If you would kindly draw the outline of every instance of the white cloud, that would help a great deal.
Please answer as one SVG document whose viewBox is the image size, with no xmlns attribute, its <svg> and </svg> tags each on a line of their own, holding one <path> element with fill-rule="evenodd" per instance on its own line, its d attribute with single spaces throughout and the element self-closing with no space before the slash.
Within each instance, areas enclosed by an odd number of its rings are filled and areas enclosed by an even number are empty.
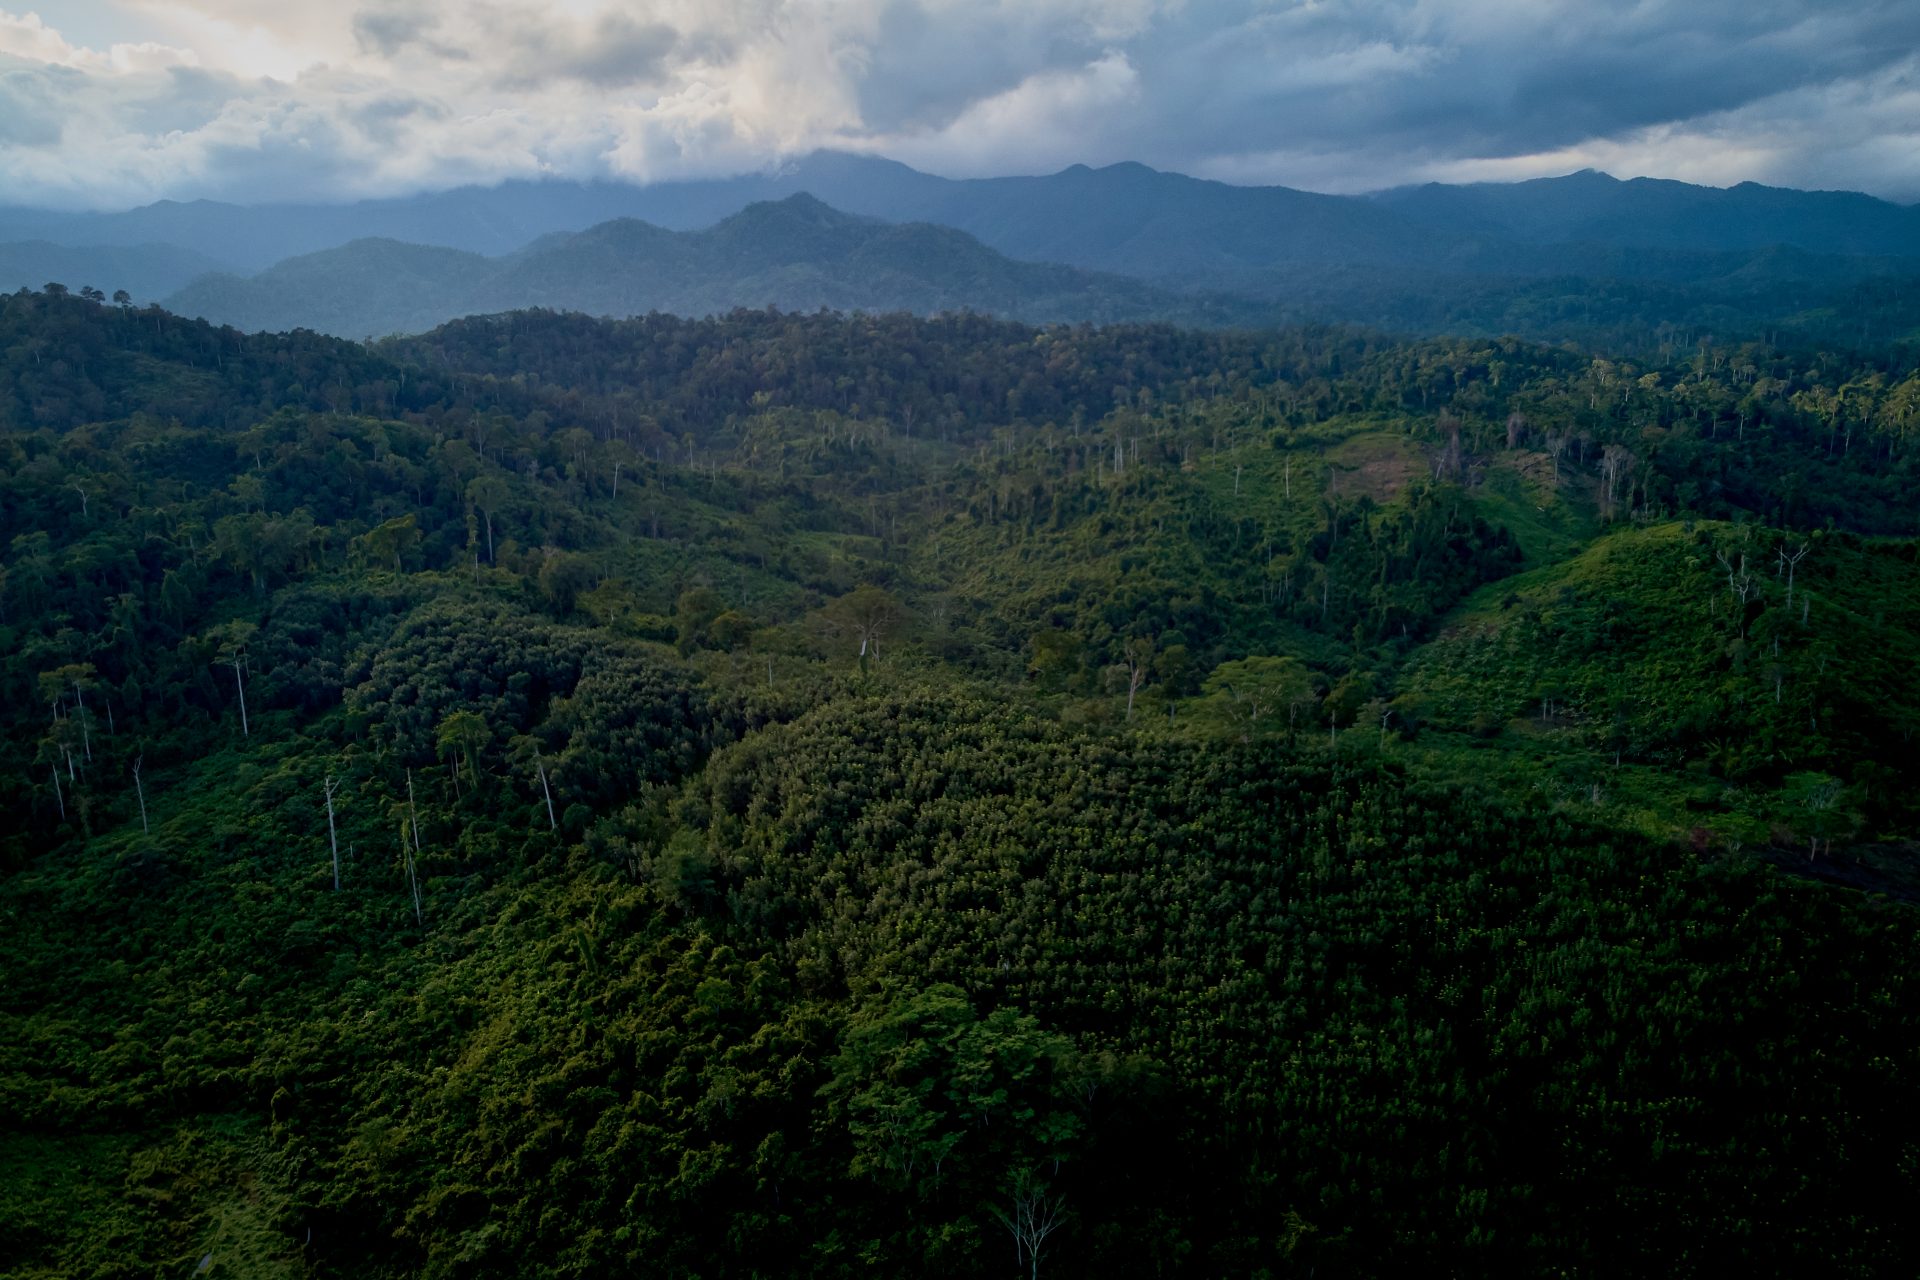
<svg viewBox="0 0 1920 1280">
<path fill-rule="evenodd" d="M 1038 72 L 1011 88 L 968 105 L 950 123 L 929 132 L 871 139 L 865 146 L 911 163 L 925 163 L 949 173 L 982 174 L 1060 166 L 1089 159 L 1090 143 L 1106 132 L 1102 127 L 1125 109 L 1137 106 L 1140 96 L 1140 78 L 1124 53 L 1112 50 L 1079 68 Z M 1100 160 L 1124 158 L 1095 153 L 1092 158 Z"/>
<path fill-rule="evenodd" d="M 1901 0 L 1644 0 L 771 0 L 118 0 L 72 0 L 93 36 L 84 42 L 42 12 L 0 11 L 0 186 L 11 200 L 125 205 L 163 196 L 340 199 L 518 176 L 659 178 L 742 171 L 820 146 L 883 152 L 949 174 L 1028 171 L 1130 158 L 1207 176 L 1348 191 L 1415 179 L 1529 176 L 1587 165 L 1721 183 L 1746 178 L 1920 195 L 1920 94 L 1912 51 L 1920 46 L 1920 7 Z"/>
</svg>

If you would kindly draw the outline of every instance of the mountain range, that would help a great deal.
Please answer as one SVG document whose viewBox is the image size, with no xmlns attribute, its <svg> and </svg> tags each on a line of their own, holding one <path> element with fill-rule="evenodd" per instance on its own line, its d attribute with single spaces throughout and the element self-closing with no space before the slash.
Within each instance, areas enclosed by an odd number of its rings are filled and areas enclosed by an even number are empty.
<svg viewBox="0 0 1920 1280">
<path fill-rule="evenodd" d="M 308 329 L 354 338 L 423 331 L 460 316 L 538 307 L 619 316 L 659 311 L 698 316 L 767 305 L 787 311 L 909 311 L 924 314 L 965 309 L 1037 322 L 1175 319 L 1194 324 L 1253 324 L 1266 320 L 1269 307 L 1174 293 L 1137 280 L 1055 264 L 1014 261 L 958 230 L 924 223 L 895 224 L 838 211 L 807 194 L 750 206 L 701 231 L 675 231 L 635 219 L 615 219 L 581 232 L 548 235 L 512 255 L 493 256 L 373 238 L 290 259 L 250 278 L 226 274 L 205 275 L 166 300 L 167 309 L 252 330 Z"/>
<path fill-rule="evenodd" d="M 1518 183 L 1410 186 L 1359 197 L 1223 184 L 1128 163 L 1036 176 L 949 180 L 876 157 L 820 152 L 778 168 L 731 178 L 651 184 L 522 182 L 331 206 L 163 202 L 116 214 L 0 208 L 0 287 L 96 284 L 246 327 L 299 325 L 352 336 L 408 330 L 476 311 L 544 305 L 613 314 L 654 308 L 699 314 L 741 306 L 934 310 L 962 307 L 1035 320 L 1162 319 L 1184 323 L 1257 324 L 1299 319 L 1355 322 L 1411 330 L 1510 331 L 1554 340 L 1639 326 L 1642 313 L 1724 333 L 1832 323 L 1853 312 L 1880 338 L 1913 332 L 1901 282 L 1920 276 L 1920 210 L 1856 194 L 1794 191 L 1748 183 L 1725 189 L 1588 172 Z M 1632 301 L 1651 290 L 1658 308 Z"/>
</svg>

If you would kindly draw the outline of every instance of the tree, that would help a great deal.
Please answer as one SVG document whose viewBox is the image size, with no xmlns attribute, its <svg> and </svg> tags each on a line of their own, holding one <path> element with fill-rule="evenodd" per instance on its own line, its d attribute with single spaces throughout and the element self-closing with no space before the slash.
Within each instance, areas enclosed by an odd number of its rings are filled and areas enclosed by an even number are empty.
<svg viewBox="0 0 1920 1280">
<path fill-rule="evenodd" d="M 423 928 L 423 916 L 417 872 L 417 860 L 420 847 L 418 817 L 410 768 L 406 773 L 407 795 L 407 808 L 405 821 L 401 825 L 403 855 L 416 917 L 416 925 Z M 409 842 L 409 829 L 412 837 Z"/>
<path fill-rule="evenodd" d="M 1154 646 L 1151 640 L 1145 637 L 1133 637 L 1126 642 L 1122 651 L 1122 663 L 1127 673 L 1127 699 L 1125 719 L 1130 722 L 1134 709 L 1136 694 L 1151 673 L 1154 654 Z"/>
<path fill-rule="evenodd" d="M 1034 633 L 1029 643 L 1032 655 L 1027 668 L 1030 675 L 1045 685 L 1057 685 L 1069 679 L 1079 666 L 1081 642 L 1078 636 L 1064 629 L 1050 628 Z"/>
<path fill-rule="evenodd" d="M 436 735 L 437 746 L 443 756 L 456 757 L 459 764 L 463 764 L 474 787 L 479 785 L 477 767 L 478 752 L 491 740 L 492 734 L 486 722 L 480 715 L 468 710 L 459 710 L 448 715 L 439 725 Z"/>
<path fill-rule="evenodd" d="M 511 758 L 518 763 L 530 763 L 540 784 L 551 829 L 557 831 L 557 820 L 548 777 L 538 739 L 530 735 L 523 735 L 514 738 L 509 745 Z"/>
<path fill-rule="evenodd" d="M 421 538 L 416 515 L 411 513 L 388 520 L 353 539 L 349 547 L 372 563 L 384 564 L 390 560 L 395 573 L 404 572 L 403 554 L 418 544 Z"/>
<path fill-rule="evenodd" d="M 1285 714 L 1289 734 L 1302 711 L 1309 709 L 1318 696 L 1319 685 L 1315 676 L 1304 664 L 1291 657 L 1259 656 L 1219 664 L 1202 685 L 1202 713 L 1246 742 L 1251 742 Z"/>
<path fill-rule="evenodd" d="M 1607 444 L 1602 451 L 1601 513 L 1604 519 L 1611 521 L 1614 517 L 1622 483 L 1638 460 L 1631 451 L 1618 444 Z"/>
<path fill-rule="evenodd" d="M 980 1018 L 959 987 L 938 984 L 878 1007 L 863 1008 L 852 1015 L 821 1092 L 853 1140 L 852 1172 L 894 1189 L 928 1196 L 949 1177 L 971 1171 L 983 1191 L 1007 1169 L 1028 1170 L 1045 1163 L 1056 1167 L 1075 1150 L 1085 1128 L 1072 1088 L 1079 1056 L 1066 1036 L 1043 1029 L 1033 1016 L 1004 1008 Z"/>
<path fill-rule="evenodd" d="M 1028 1267 L 1030 1280 L 1037 1280 L 1041 1260 L 1048 1241 L 1064 1224 L 1066 1218 L 1064 1198 L 1051 1193 L 1047 1183 L 1034 1170 L 1022 1169 L 1009 1180 L 1004 1192 L 1006 1198 L 1004 1206 L 995 1206 L 993 1212 L 1013 1238 L 1016 1245 L 1016 1261 Z"/>
<path fill-rule="evenodd" d="M 1326 695 L 1323 704 L 1330 731 L 1330 744 L 1337 746 L 1339 729 L 1343 724 L 1352 725 L 1362 709 L 1373 698 L 1373 679 L 1365 673 L 1350 673 L 1339 680 Z"/>
<path fill-rule="evenodd" d="M 493 520 L 496 513 L 501 509 L 508 497 L 507 487 L 499 477 L 490 473 L 476 477 L 466 487 L 466 498 L 483 516 L 487 538 L 487 552 L 489 565 L 495 563 Z"/>
<path fill-rule="evenodd" d="M 130 768 L 135 785 L 142 825 L 143 836 L 150 834 L 142 777 L 142 769 L 144 761 L 144 754 L 134 760 Z"/>
<path fill-rule="evenodd" d="M 832 601 L 820 611 L 820 617 L 831 635 L 846 643 L 857 645 L 857 656 L 861 670 L 865 670 L 869 658 L 879 660 L 883 645 L 905 621 L 906 613 L 899 601 L 887 591 L 871 585 L 862 585 L 851 592 Z"/>
<path fill-rule="evenodd" d="M 1798 565 L 1811 550 L 1811 544 L 1804 543 L 1790 554 L 1783 545 L 1778 551 L 1780 565 L 1785 569 L 1787 580 L 1786 606 L 1790 610 L 1793 602 L 1795 573 Z"/>
<path fill-rule="evenodd" d="M 330 773 L 325 777 L 323 785 L 330 840 L 334 891 L 339 892 L 341 885 L 341 876 L 334 801 L 339 781 Z"/>
<path fill-rule="evenodd" d="M 706 629 L 709 642 L 718 649 L 729 653 L 750 643 L 755 627 L 754 619 L 737 610 L 728 609 L 713 618 Z"/>
<path fill-rule="evenodd" d="M 681 593 L 675 602 L 676 639 L 677 647 L 683 655 L 705 646 L 709 639 L 708 627 L 727 610 L 724 599 L 709 586 L 695 586 Z"/>
<path fill-rule="evenodd" d="M 216 663 L 230 666 L 234 674 L 236 693 L 244 737 L 250 737 L 245 695 L 244 673 L 248 663 L 248 647 L 257 630 L 254 624 L 242 621 L 235 621 L 209 632 L 218 642 Z"/>
</svg>

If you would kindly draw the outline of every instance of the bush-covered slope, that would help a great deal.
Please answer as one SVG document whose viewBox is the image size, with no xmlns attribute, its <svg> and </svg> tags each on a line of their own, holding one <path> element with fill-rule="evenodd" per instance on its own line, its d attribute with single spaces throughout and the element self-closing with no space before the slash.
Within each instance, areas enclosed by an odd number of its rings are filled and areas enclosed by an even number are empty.
<svg viewBox="0 0 1920 1280">
<path fill-rule="evenodd" d="M 1912 543 L 1866 543 L 1844 534 L 1781 535 L 1739 526 L 1666 524 L 1609 535 L 1572 560 L 1537 570 L 1487 591 L 1411 662 L 1404 681 L 1408 705 L 1429 725 L 1545 746 L 1569 745 L 1691 779 L 1685 799 L 1705 828 L 1748 842 L 1784 837 L 1759 824 L 1769 817 L 1808 841 L 1910 830 L 1916 781 L 1911 753 L 1902 748 L 1920 728 L 1913 669 L 1920 656 L 1920 574 Z"/>
</svg>

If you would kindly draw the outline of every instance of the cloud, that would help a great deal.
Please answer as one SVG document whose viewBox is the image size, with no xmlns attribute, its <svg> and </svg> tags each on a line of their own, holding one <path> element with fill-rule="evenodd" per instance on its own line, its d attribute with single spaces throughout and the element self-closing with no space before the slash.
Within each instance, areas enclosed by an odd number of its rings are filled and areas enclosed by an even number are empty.
<svg viewBox="0 0 1920 1280">
<path fill-rule="evenodd" d="M 0 10 L 0 181 L 12 199 L 119 206 L 163 196 L 342 199 L 520 176 L 660 178 L 741 172 L 821 146 L 885 153 L 953 176 L 1027 171 L 1129 159 L 1222 179 L 1351 191 L 1413 180 L 1525 177 L 1585 166 L 1725 183 L 1747 178 L 1920 197 L 1920 8 L 1906 0 L 758 0 L 353 0 L 314 6 L 271 0 L 89 0 L 91 45 L 41 14 Z M 135 40 L 100 40 L 117 12 Z"/>
<path fill-rule="evenodd" d="M 350 24 L 356 41 L 362 51 L 391 60 L 408 49 L 419 49 L 437 58 L 452 61 L 466 61 L 469 56 L 465 50 L 440 38 L 440 18 L 428 4 L 417 2 L 368 6 L 353 14 Z"/>
<path fill-rule="evenodd" d="M 1139 106 L 1140 77 L 1123 51 L 1109 50 L 1081 67 L 1036 72 L 1009 89 L 971 102 L 937 129 L 877 137 L 869 146 L 910 163 L 918 161 L 972 173 L 1054 166 L 1063 156 L 1078 160 L 1086 139 L 1098 136 L 1105 121 Z"/>
<path fill-rule="evenodd" d="M 664 23 L 643 21 L 618 13 L 601 14 L 586 30 L 530 33 L 527 43 L 516 50 L 518 70 L 507 82 L 512 87 L 538 86 L 557 80 L 570 80 L 605 89 L 660 82 L 667 71 L 667 60 L 679 43 L 679 32 Z"/>
</svg>

